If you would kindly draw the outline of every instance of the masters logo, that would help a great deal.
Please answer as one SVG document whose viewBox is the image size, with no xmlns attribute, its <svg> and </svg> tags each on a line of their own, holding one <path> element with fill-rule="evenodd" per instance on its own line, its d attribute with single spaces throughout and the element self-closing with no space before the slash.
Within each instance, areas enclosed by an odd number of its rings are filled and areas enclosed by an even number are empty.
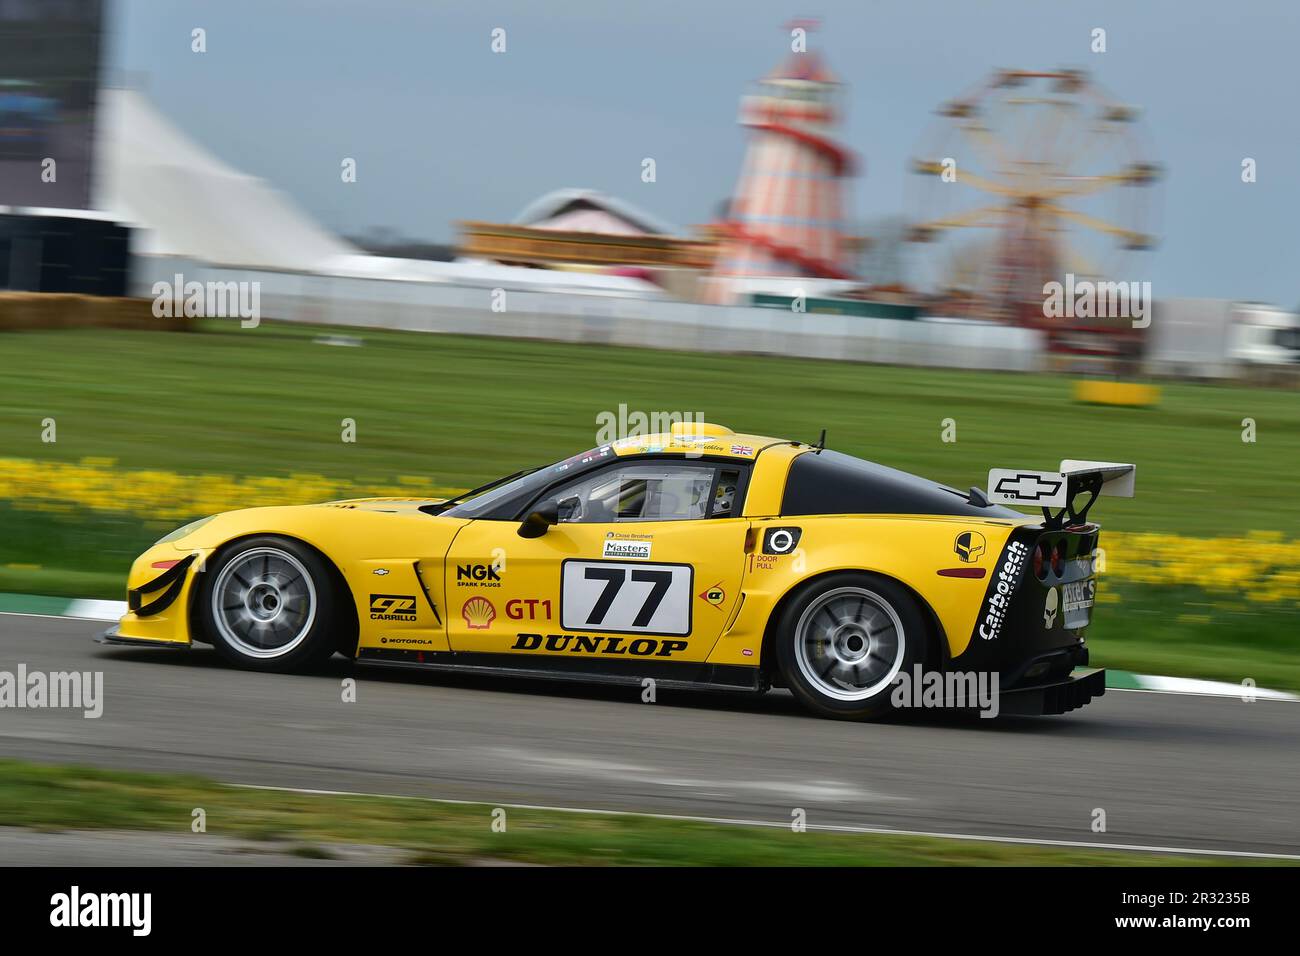
<svg viewBox="0 0 1300 956">
<path fill-rule="evenodd" d="M 621 537 L 616 538 L 611 532 L 604 542 L 602 556 L 606 558 L 647 559 L 651 557 L 652 542 L 648 540 L 629 540 L 629 538 Z"/>
</svg>

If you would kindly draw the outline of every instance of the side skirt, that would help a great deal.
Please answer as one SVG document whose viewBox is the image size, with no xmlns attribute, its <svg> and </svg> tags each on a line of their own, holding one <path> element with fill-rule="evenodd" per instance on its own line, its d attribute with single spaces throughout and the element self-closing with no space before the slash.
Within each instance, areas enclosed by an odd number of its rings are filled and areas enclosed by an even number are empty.
<svg viewBox="0 0 1300 956">
<path fill-rule="evenodd" d="M 160 648 L 176 650 L 190 650 L 193 645 L 189 642 L 177 642 L 123 637 L 118 634 L 118 627 L 114 626 L 98 634 L 94 639 L 97 644 Z"/>
<path fill-rule="evenodd" d="M 644 679 L 651 678 L 661 687 L 685 689 L 734 690 L 756 692 L 762 689 L 759 667 L 699 663 L 629 662 L 610 662 L 580 658 L 555 658 L 536 655 L 508 655 L 458 652 L 440 652 L 363 648 L 356 658 L 357 662 L 449 672 L 639 686 Z"/>
</svg>

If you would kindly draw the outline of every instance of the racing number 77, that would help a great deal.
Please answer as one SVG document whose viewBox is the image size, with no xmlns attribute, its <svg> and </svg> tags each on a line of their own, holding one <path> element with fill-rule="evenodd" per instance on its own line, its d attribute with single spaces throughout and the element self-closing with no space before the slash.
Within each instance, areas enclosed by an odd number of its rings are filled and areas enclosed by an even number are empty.
<svg viewBox="0 0 1300 956">
<path fill-rule="evenodd" d="M 627 578 L 627 570 L 622 568 L 589 568 L 585 569 L 584 577 L 588 580 L 604 581 L 605 585 L 586 622 L 588 626 L 598 626 L 602 624 L 609 609 Z M 631 571 L 631 581 L 641 583 L 652 583 L 652 588 L 633 623 L 633 627 L 644 627 L 649 624 L 670 586 L 672 579 L 672 571 L 643 569 Z"/>
</svg>

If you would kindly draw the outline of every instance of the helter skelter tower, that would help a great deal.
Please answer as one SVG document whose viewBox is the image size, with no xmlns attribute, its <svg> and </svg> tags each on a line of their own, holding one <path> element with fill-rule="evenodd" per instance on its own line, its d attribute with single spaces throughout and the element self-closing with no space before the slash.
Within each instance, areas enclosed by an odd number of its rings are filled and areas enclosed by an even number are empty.
<svg viewBox="0 0 1300 956">
<path fill-rule="evenodd" d="M 740 122 L 751 131 L 748 148 L 727 218 L 719 225 L 722 241 L 706 295 L 709 302 L 735 302 L 743 284 L 736 280 L 763 277 L 848 279 L 852 246 L 844 213 L 847 197 L 847 178 L 853 175 L 857 161 L 851 152 L 831 138 L 839 119 L 840 84 L 814 51 L 795 52 L 760 82 L 758 91 L 742 98 Z M 804 20 L 787 25 L 792 30 L 812 25 Z"/>
</svg>

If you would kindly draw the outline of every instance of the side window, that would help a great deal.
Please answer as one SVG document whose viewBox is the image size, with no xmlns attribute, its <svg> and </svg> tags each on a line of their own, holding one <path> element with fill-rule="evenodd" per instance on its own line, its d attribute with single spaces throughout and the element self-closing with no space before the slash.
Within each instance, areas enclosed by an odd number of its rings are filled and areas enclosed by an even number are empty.
<svg viewBox="0 0 1300 956">
<path fill-rule="evenodd" d="M 713 497 L 711 517 L 732 517 L 739 516 L 740 503 L 738 499 L 741 479 L 741 474 L 738 469 L 730 468 L 721 468 L 718 473 L 718 480 Z"/>
<path fill-rule="evenodd" d="M 562 522 L 600 523 L 699 519 L 729 514 L 734 507 L 739 474 L 736 469 L 722 469 L 720 477 L 730 474 L 730 492 L 724 495 L 724 483 L 720 480 L 715 490 L 716 467 L 704 463 L 688 464 L 673 462 L 644 462 L 606 468 L 561 488 L 554 494 Z"/>
</svg>

